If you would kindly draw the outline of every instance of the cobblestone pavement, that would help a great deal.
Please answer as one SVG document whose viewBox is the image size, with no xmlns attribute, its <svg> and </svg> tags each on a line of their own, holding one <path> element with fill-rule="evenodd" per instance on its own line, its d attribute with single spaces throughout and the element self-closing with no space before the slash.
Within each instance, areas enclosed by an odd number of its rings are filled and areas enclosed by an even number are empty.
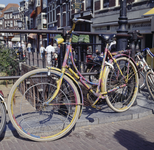
<svg viewBox="0 0 154 150">
<path fill-rule="evenodd" d="M 2 139 L 1 138 L 0 146 L 0 150 L 34 150 L 32 149 L 39 150 L 154 150 L 154 115 L 150 115 L 148 116 L 143 118 L 126 121 L 115 122 L 104 124 L 95 125 L 91 126 L 81 127 L 76 128 L 70 133 L 65 137 L 55 141 L 47 142 L 38 142 L 30 141 L 19 136 L 6 137 Z"/>
</svg>

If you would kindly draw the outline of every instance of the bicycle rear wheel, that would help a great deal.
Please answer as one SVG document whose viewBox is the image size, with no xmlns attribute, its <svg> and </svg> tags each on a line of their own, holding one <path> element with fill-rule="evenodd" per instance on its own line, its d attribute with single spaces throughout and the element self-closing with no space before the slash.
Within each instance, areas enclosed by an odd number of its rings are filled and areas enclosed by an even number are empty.
<svg viewBox="0 0 154 150">
<path fill-rule="evenodd" d="M 104 82 L 104 86 L 103 91 L 108 91 L 108 93 L 106 99 L 107 102 L 111 109 L 112 109 L 116 112 L 123 112 L 129 109 L 133 104 L 136 98 L 138 90 L 138 75 L 137 70 L 134 64 L 129 58 L 125 57 L 120 57 L 116 59 L 116 60 L 124 76 L 122 76 L 116 64 L 114 63 L 113 62 L 114 69 L 110 69 L 107 65 L 106 67 L 103 76 L 105 78 Z M 113 88 L 126 84 L 127 85 L 116 90 Z M 125 76 L 126 78 L 128 74 L 129 77 L 127 78 L 130 79 L 126 83 L 124 78 Z"/>
<path fill-rule="evenodd" d="M 148 71 L 146 74 L 146 82 L 147 88 L 153 100 L 154 100 L 154 75 L 152 71 Z"/>
<path fill-rule="evenodd" d="M 0 101 L 0 136 L 2 134 L 5 128 L 6 122 L 6 110 L 4 104 L 3 105 L 2 101 Z"/>
<path fill-rule="evenodd" d="M 27 73 L 17 80 L 17 81 L 13 86 L 10 92 L 8 100 L 8 111 L 10 119 L 17 131 L 27 138 L 37 141 L 44 141 L 55 140 L 65 135 L 72 129 L 78 118 L 80 111 L 80 96 L 78 91 L 76 87 L 71 79 L 64 75 L 64 76 L 60 90 L 57 95 L 52 101 L 49 105 L 44 105 L 42 104 L 50 99 L 57 88 L 57 80 L 59 80 L 62 74 L 57 71 L 45 69 L 37 69 Z"/>
</svg>

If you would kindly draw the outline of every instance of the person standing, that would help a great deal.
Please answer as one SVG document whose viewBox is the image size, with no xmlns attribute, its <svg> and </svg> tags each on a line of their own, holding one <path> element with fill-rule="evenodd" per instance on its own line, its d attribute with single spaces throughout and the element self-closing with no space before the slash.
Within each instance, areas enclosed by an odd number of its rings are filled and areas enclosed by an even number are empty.
<svg viewBox="0 0 154 150">
<path fill-rule="evenodd" d="M 47 54 L 47 59 L 48 65 L 51 65 L 51 57 L 52 57 L 51 53 L 53 53 L 54 56 L 55 51 L 54 47 L 50 44 L 52 43 L 50 41 L 48 46 L 47 46 L 45 50 Z"/>
</svg>

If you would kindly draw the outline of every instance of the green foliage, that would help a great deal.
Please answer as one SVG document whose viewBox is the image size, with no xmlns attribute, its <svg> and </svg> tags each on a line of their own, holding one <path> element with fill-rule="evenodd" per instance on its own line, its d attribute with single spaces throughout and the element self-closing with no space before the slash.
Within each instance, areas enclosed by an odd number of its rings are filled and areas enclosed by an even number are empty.
<svg viewBox="0 0 154 150">
<path fill-rule="evenodd" d="M 14 74 L 17 70 L 19 65 L 17 64 L 19 63 L 16 59 L 16 54 L 14 50 L 2 47 L 1 49 L 0 47 L 0 72 L 3 72 L 10 76 Z"/>
</svg>

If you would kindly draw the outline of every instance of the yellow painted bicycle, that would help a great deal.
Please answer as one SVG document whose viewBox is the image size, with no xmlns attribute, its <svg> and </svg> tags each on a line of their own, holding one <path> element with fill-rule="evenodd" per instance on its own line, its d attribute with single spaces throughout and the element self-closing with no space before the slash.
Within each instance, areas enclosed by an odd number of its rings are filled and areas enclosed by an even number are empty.
<svg viewBox="0 0 154 150">
<path fill-rule="evenodd" d="M 136 98 L 138 89 L 138 76 L 137 69 L 135 63 L 130 56 L 130 51 L 125 50 L 117 52 L 111 54 L 109 50 L 109 44 L 114 40 L 115 35 L 100 35 L 104 42 L 107 43 L 105 48 L 104 57 L 98 81 L 98 83 L 93 83 L 84 78 L 78 70 L 75 64 L 73 59 L 71 42 L 73 34 L 75 34 L 74 29 L 77 22 L 90 22 L 89 20 L 79 19 L 73 19 L 73 26 L 71 30 L 66 33 L 70 36 L 68 43 L 64 42 L 67 46 L 63 63 L 61 70 L 53 67 L 49 67 L 45 69 L 37 69 L 29 72 L 20 77 L 13 86 L 10 92 L 8 100 L 8 113 L 11 121 L 16 130 L 24 136 L 32 140 L 39 141 L 44 141 L 55 140 L 62 137 L 68 133 L 73 127 L 80 116 L 82 112 L 82 108 L 84 104 L 83 95 L 79 82 L 87 89 L 90 96 L 93 97 L 90 101 L 93 107 L 97 107 L 98 102 L 105 98 L 108 104 L 113 110 L 117 112 L 121 112 L 125 111 L 130 108 L 133 104 Z M 65 41 L 61 38 L 56 40 L 58 44 L 61 44 Z M 69 67 L 70 61 L 74 67 L 75 71 L 72 70 L 70 66 Z"/>
</svg>

